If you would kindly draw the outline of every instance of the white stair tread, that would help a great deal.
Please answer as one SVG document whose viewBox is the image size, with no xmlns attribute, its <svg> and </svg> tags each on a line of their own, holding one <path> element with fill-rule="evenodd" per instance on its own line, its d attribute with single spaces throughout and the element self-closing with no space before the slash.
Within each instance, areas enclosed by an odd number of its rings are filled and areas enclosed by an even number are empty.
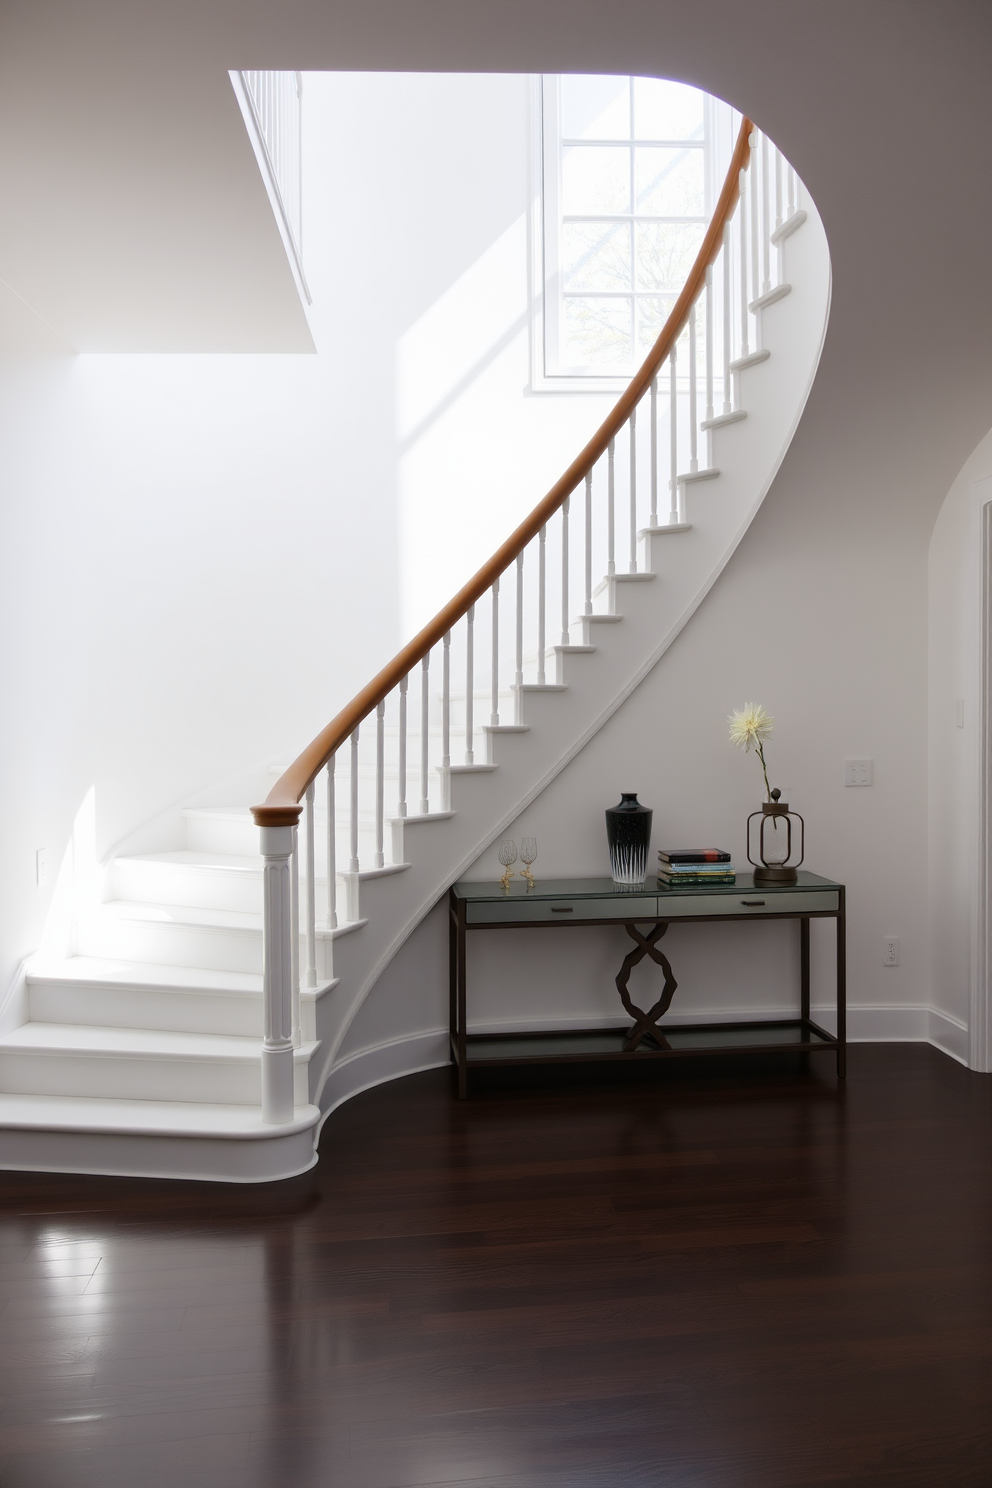
<svg viewBox="0 0 992 1488">
<path fill-rule="evenodd" d="M 46 981 L 73 982 L 83 985 L 140 987 L 239 994 L 261 994 L 263 977 L 259 974 L 196 968 L 177 965 L 78 956 L 59 960 L 35 957 L 27 969 L 28 984 Z"/>
<path fill-rule="evenodd" d="M 82 988 L 112 988 L 139 992 L 149 990 L 240 997 L 262 997 L 263 981 L 261 974 L 203 968 L 192 968 L 183 965 L 108 959 L 83 956 L 60 959 L 39 957 L 32 958 L 26 970 L 27 985 L 74 984 Z M 301 986 L 300 993 L 302 1000 L 317 1000 L 337 984 L 333 981 L 325 981 L 312 988 Z M 347 922 L 340 933 L 366 922 Z"/>
<path fill-rule="evenodd" d="M 171 1135 L 238 1140 L 283 1136 L 313 1127 L 319 1119 L 319 1109 L 311 1104 L 296 1107 L 292 1121 L 281 1125 L 264 1123 L 259 1106 L 222 1105 L 49 1095 L 0 1094 L 0 1128 L 121 1133 L 133 1135 Z"/>
<path fill-rule="evenodd" d="M 208 907 L 147 903 L 138 900 L 116 899 L 101 903 L 95 915 L 126 921 L 185 926 L 203 926 L 233 930 L 260 931 L 262 926 L 261 912 L 239 911 Z"/>
<path fill-rule="evenodd" d="M 28 1022 L 0 1038 L 0 1053 L 9 1051 L 130 1057 L 255 1061 L 261 1058 L 261 1039 L 247 1037 L 85 1025 Z M 316 1042 L 307 1042 L 293 1052 L 297 1060 L 308 1060 L 317 1047 Z"/>
</svg>

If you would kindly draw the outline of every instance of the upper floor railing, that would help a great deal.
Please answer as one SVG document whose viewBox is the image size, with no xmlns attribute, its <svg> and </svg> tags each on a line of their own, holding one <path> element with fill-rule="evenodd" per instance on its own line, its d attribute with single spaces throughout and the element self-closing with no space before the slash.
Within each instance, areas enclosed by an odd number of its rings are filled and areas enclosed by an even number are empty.
<svg viewBox="0 0 992 1488">
<path fill-rule="evenodd" d="M 289 239 L 289 245 L 296 258 L 296 265 L 302 280 L 302 73 L 298 71 L 241 71 L 238 75 L 268 173 L 271 193 Z"/>
</svg>

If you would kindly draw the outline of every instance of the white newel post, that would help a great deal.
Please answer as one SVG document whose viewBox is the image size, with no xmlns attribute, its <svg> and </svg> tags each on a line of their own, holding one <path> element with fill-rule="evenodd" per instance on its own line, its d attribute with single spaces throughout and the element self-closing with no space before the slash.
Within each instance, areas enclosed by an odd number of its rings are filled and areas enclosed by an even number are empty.
<svg viewBox="0 0 992 1488">
<path fill-rule="evenodd" d="M 263 876 L 263 1037 L 261 1063 L 261 1100 L 263 1121 L 274 1124 L 291 1121 L 294 1113 L 294 1094 L 292 910 L 292 861 L 296 828 L 294 824 L 261 826 L 261 846 L 264 859 Z"/>
</svg>

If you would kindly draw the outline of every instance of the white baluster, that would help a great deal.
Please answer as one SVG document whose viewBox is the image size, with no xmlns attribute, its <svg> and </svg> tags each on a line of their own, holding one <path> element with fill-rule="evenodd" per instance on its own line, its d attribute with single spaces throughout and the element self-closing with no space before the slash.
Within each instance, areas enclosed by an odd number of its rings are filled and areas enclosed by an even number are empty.
<svg viewBox="0 0 992 1488">
<path fill-rule="evenodd" d="M 443 794 L 442 809 L 450 810 L 450 630 L 444 634 L 442 645 L 442 790 Z"/>
<path fill-rule="evenodd" d="M 689 398 L 690 472 L 695 474 L 698 470 L 698 428 L 697 405 L 697 371 L 696 366 L 697 348 L 696 305 L 694 302 L 690 309 L 689 326 Z"/>
<path fill-rule="evenodd" d="M 375 821 L 375 836 L 374 867 L 378 869 L 384 867 L 384 732 L 385 700 L 380 700 L 376 712 Z"/>
<path fill-rule="evenodd" d="M 747 225 L 747 197 L 748 187 L 746 170 L 742 169 L 739 175 L 739 203 L 738 210 L 739 232 L 739 271 L 741 358 L 749 356 L 748 285 Z"/>
<path fill-rule="evenodd" d="M 518 726 L 522 721 L 523 651 L 523 609 L 524 587 L 524 555 L 522 551 L 516 558 L 515 629 L 514 717 Z"/>
<path fill-rule="evenodd" d="M 705 291 L 705 369 L 706 405 L 705 420 L 711 420 L 714 416 L 714 315 L 713 268 L 711 264 L 706 270 Z"/>
<path fill-rule="evenodd" d="M 561 646 L 569 645 L 569 514 L 570 498 L 566 497 L 561 509 L 562 513 L 561 583 Z"/>
<path fill-rule="evenodd" d="M 359 798 L 359 728 L 355 728 L 350 739 L 350 818 L 349 822 L 350 854 L 349 869 L 351 873 L 358 873 L 360 869 L 359 854 L 359 818 L 358 814 Z"/>
<path fill-rule="evenodd" d="M 491 727 L 499 727 L 499 577 L 492 586 L 491 678 Z"/>
<path fill-rule="evenodd" d="M 608 448 L 608 507 L 607 516 L 608 538 L 608 559 L 607 572 L 609 576 L 615 575 L 615 441 L 611 439 Z"/>
<path fill-rule="evenodd" d="M 336 900 L 336 848 L 335 755 L 331 756 L 326 767 L 327 841 L 327 897 L 326 928 L 331 929 L 337 928 Z"/>
<path fill-rule="evenodd" d="M 592 592 L 592 492 L 593 476 L 590 469 L 585 478 L 585 519 L 584 572 L 585 584 L 584 613 L 587 617 L 593 613 Z"/>
<path fill-rule="evenodd" d="M 768 293 L 771 289 L 770 244 L 771 225 L 770 220 L 770 187 L 767 137 L 762 133 L 760 154 L 761 160 L 761 191 L 762 213 L 761 229 L 762 249 L 762 294 Z"/>
<path fill-rule="evenodd" d="M 783 169 L 784 163 L 782 153 L 774 147 L 775 177 L 775 228 L 776 232 L 781 228 L 783 221 L 783 200 L 784 192 Z M 780 238 L 775 245 L 775 269 L 776 285 L 784 283 L 784 242 Z"/>
<path fill-rule="evenodd" d="M 546 656 L 546 526 L 542 526 L 539 535 L 538 619 L 538 659 L 537 682 L 542 687 L 546 682 L 545 660 Z"/>
<path fill-rule="evenodd" d="M 632 408 L 629 420 L 629 573 L 637 573 L 637 514 L 636 491 L 636 406 Z"/>
<path fill-rule="evenodd" d="M 774 150 L 775 168 L 775 226 L 776 230 L 782 225 L 783 219 L 782 205 L 783 201 L 783 156 L 776 146 Z"/>
<path fill-rule="evenodd" d="M 407 750 L 408 728 L 408 674 L 401 678 L 399 685 L 398 793 L 398 804 L 397 815 L 401 818 L 407 817 Z"/>
<path fill-rule="evenodd" d="M 650 389 L 650 513 L 649 526 L 653 529 L 658 527 L 657 511 L 658 483 L 657 396 L 658 392 L 657 377 L 652 378 Z"/>
<path fill-rule="evenodd" d="M 789 164 L 786 171 L 787 187 L 787 218 L 791 218 L 794 214 L 796 210 L 796 174 L 793 167 Z"/>
<path fill-rule="evenodd" d="M 300 952 L 299 832 L 297 826 L 293 827 L 293 848 L 291 860 L 291 943 L 290 1036 L 295 1045 L 294 1031 L 299 1022 Z"/>
<path fill-rule="evenodd" d="M 474 634 L 475 608 L 474 603 L 467 613 L 466 698 L 465 749 L 465 764 L 470 765 L 474 764 Z"/>
<path fill-rule="evenodd" d="M 263 874 L 263 1039 L 261 1055 L 261 1108 L 263 1121 L 269 1124 L 280 1124 L 292 1120 L 294 1112 L 294 1049 L 292 1037 L 292 933 L 291 902 L 292 858 L 295 828 L 292 824 L 261 827 L 261 848 L 264 859 Z"/>
<path fill-rule="evenodd" d="M 306 863 L 306 946 L 307 952 L 306 985 L 311 988 L 317 986 L 316 957 L 316 876 L 315 853 L 315 786 L 312 781 L 307 789 L 305 799 Z M 299 1046 L 301 1039 L 300 1020 L 298 1015 L 294 1015 L 293 1026 L 294 1046 Z"/>
<path fill-rule="evenodd" d="M 422 658 L 421 674 L 420 791 L 420 814 L 429 814 L 429 676 L 430 652 Z"/>
<path fill-rule="evenodd" d="M 732 358 L 731 252 L 731 229 L 729 222 L 725 225 L 724 231 L 722 257 L 723 255 L 723 399 L 722 412 L 726 414 L 732 412 L 730 363 Z"/>
<path fill-rule="evenodd" d="M 751 144 L 751 152 L 749 170 L 750 178 L 750 195 L 749 199 L 750 219 L 751 291 L 750 299 L 754 301 L 759 297 L 760 283 L 759 230 L 760 203 L 758 174 L 759 170 L 758 131 L 753 131 L 750 138 Z M 755 323 L 756 346 L 760 322 Z"/>
<path fill-rule="evenodd" d="M 668 520 L 670 525 L 677 525 L 679 520 L 678 454 L 677 449 L 677 427 L 678 423 L 676 347 L 674 344 L 669 357 L 670 382 L 670 507 Z"/>
</svg>

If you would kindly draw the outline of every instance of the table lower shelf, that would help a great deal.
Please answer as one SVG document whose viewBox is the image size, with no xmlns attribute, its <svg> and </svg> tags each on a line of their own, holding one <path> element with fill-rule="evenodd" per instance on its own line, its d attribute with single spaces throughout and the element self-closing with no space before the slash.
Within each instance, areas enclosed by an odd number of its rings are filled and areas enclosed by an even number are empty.
<svg viewBox="0 0 992 1488">
<path fill-rule="evenodd" d="M 796 1052 L 807 1053 L 838 1050 L 838 1040 L 814 1023 L 800 1019 L 659 1027 L 670 1047 L 658 1049 L 643 1041 L 634 1052 L 623 1049 L 632 1024 L 606 1029 L 561 1030 L 491 1035 L 470 1033 L 466 1039 L 466 1066 L 471 1067 L 559 1062 L 587 1062 L 622 1059 L 639 1061 L 711 1054 Z M 453 1035 L 451 1041 L 453 1059 L 458 1062 L 458 1042 Z"/>
</svg>

